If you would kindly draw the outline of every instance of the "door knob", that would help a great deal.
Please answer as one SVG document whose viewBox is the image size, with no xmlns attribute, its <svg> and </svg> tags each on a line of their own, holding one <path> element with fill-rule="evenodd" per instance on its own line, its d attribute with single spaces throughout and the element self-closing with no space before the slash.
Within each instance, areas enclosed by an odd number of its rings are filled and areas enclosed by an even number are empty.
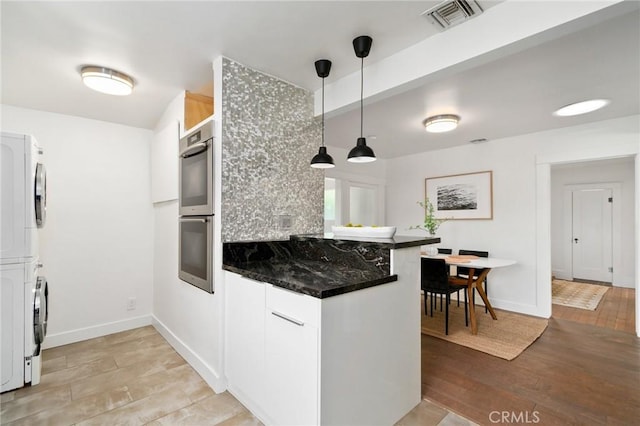
<svg viewBox="0 0 640 426">
<path fill-rule="evenodd" d="M 578 241 L 578 238 L 574 238 L 574 241 L 577 245 Z"/>
</svg>

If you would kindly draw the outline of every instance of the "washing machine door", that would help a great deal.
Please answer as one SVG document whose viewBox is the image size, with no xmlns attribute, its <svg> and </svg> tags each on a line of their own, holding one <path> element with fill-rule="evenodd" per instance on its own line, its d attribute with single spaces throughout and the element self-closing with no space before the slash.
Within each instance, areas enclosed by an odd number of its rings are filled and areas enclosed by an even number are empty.
<svg viewBox="0 0 640 426">
<path fill-rule="evenodd" d="M 46 218 L 46 171 L 44 165 L 41 163 L 37 163 L 36 169 L 34 194 L 36 222 L 38 228 L 42 228 L 44 226 Z"/>
<path fill-rule="evenodd" d="M 36 284 L 34 299 L 34 335 L 36 347 L 33 356 L 39 356 L 41 349 L 41 345 L 44 340 L 47 331 L 48 311 L 48 286 L 46 278 L 42 276 L 38 276 Z"/>
</svg>

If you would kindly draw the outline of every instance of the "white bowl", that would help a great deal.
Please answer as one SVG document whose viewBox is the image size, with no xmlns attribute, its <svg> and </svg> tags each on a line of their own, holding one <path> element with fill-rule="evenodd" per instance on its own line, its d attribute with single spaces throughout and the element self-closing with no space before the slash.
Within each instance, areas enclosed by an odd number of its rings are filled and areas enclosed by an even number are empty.
<svg viewBox="0 0 640 426">
<path fill-rule="evenodd" d="M 396 231 L 396 226 L 388 226 L 372 227 L 368 226 L 358 227 L 332 226 L 332 231 L 335 237 L 358 237 L 381 238 L 392 238 Z"/>
</svg>

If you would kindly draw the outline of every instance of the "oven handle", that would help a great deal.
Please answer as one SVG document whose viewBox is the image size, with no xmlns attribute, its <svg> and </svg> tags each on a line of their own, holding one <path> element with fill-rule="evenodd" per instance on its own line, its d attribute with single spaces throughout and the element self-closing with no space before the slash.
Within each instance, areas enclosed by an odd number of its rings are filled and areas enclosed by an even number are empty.
<svg viewBox="0 0 640 426">
<path fill-rule="evenodd" d="M 180 221 L 187 222 L 194 222 L 207 223 L 207 219 L 205 218 L 188 218 L 182 217 L 181 216 Z"/>
<path fill-rule="evenodd" d="M 206 142 L 200 142 L 192 145 L 188 147 L 181 152 L 180 153 L 180 157 L 185 158 L 195 155 L 196 155 L 204 151 L 208 148 L 208 141 L 204 141 Z"/>
</svg>

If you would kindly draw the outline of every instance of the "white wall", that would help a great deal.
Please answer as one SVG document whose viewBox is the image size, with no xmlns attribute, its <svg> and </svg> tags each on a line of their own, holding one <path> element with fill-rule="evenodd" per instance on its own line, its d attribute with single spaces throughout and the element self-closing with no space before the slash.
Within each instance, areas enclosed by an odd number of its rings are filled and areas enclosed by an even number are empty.
<svg viewBox="0 0 640 426">
<path fill-rule="evenodd" d="M 398 232 L 420 235 L 418 231 L 407 231 L 408 226 L 421 223 L 422 211 L 415 203 L 424 198 L 424 178 L 488 170 L 493 170 L 493 220 L 446 221 L 437 232 L 442 239 L 441 246 L 451 247 L 455 250 L 460 248 L 488 250 L 492 256 L 517 260 L 517 265 L 492 271 L 489 278 L 491 299 L 495 307 L 541 316 L 550 315 L 550 262 L 544 276 L 537 266 L 547 264 L 538 248 L 538 241 L 542 241 L 537 228 L 544 225 L 544 219 L 539 226 L 538 219 L 550 213 L 538 210 L 538 196 L 544 197 L 544 189 L 540 190 L 538 162 L 554 163 L 553 156 L 572 158 L 573 154 L 594 159 L 607 155 L 618 147 L 620 152 L 637 153 L 640 149 L 638 116 L 624 118 L 508 138 L 477 145 L 470 145 L 387 160 L 387 222 L 398 225 Z M 543 248 L 549 257 L 550 242 Z"/>
<path fill-rule="evenodd" d="M 604 183 L 621 183 L 620 197 L 615 198 L 614 202 L 620 207 L 620 232 L 613 238 L 619 240 L 620 250 L 614 253 L 614 280 L 613 285 L 629 287 L 635 287 L 635 183 L 634 162 L 632 157 L 622 159 L 597 161 L 556 166 L 551 168 L 551 253 L 553 274 L 559 277 L 571 279 L 571 252 L 566 250 L 572 243 L 565 238 L 572 230 L 564 228 L 570 225 L 565 219 L 566 215 L 572 213 L 565 210 L 565 185 Z"/>
<path fill-rule="evenodd" d="M 51 347 L 115 332 L 150 323 L 152 300 L 152 247 L 153 218 L 150 199 L 150 168 L 149 164 L 151 131 L 94 120 L 2 105 L 2 130 L 34 135 L 44 150 L 43 159 L 48 173 L 47 223 L 40 233 L 40 255 L 44 267 L 42 271 L 49 281 L 49 328 L 44 347 Z M 128 297 L 136 297 L 136 310 L 128 311 L 126 306 Z"/>
<path fill-rule="evenodd" d="M 220 281 L 216 280 L 216 292 L 212 295 L 178 279 L 178 200 L 154 204 L 154 257 L 153 261 L 154 281 L 154 293 L 153 308 L 154 322 L 158 330 L 216 391 L 224 390 L 220 354 L 222 338 L 219 332 L 220 323 L 222 319 L 222 294 Z"/>
<path fill-rule="evenodd" d="M 214 294 L 209 294 L 178 279 L 178 201 L 173 199 L 168 201 L 153 204 L 154 230 L 153 245 L 154 249 L 153 260 L 154 291 L 153 308 L 154 324 L 158 330 L 169 342 L 190 364 L 216 392 L 224 391 L 226 387 L 224 376 L 223 356 L 224 286 L 221 267 L 221 257 L 220 214 L 215 214 L 214 245 Z M 177 120 L 183 123 L 183 103 L 184 93 L 180 93 L 168 106 L 155 128 L 154 133 L 161 132 Z M 214 62 L 214 111 L 220 111 L 221 87 L 221 57 Z M 215 211 L 220 212 L 221 159 L 219 155 L 215 159 Z M 215 152 L 221 153 L 221 136 L 220 123 L 216 121 L 215 132 Z M 163 180 L 164 184 L 177 186 L 178 175 Z M 162 159 L 158 157 L 156 161 L 172 161 L 171 158 Z M 170 155 L 171 150 L 161 150 L 166 155 Z M 178 144 L 177 137 L 174 144 Z"/>
</svg>

